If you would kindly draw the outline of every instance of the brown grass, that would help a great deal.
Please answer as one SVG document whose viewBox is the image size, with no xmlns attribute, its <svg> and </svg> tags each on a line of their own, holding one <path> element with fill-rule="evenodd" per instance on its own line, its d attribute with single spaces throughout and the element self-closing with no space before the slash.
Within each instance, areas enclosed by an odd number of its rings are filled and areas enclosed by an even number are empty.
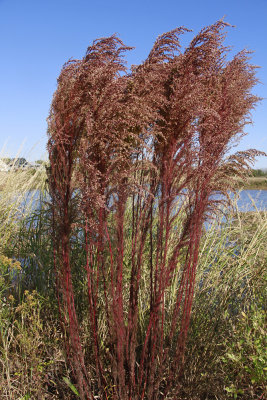
<svg viewBox="0 0 267 400">
<path fill-rule="evenodd" d="M 242 189 L 244 189 L 267 190 L 267 177 L 249 177 L 247 181 L 247 182 L 240 181 L 239 179 L 238 184 Z"/>
</svg>

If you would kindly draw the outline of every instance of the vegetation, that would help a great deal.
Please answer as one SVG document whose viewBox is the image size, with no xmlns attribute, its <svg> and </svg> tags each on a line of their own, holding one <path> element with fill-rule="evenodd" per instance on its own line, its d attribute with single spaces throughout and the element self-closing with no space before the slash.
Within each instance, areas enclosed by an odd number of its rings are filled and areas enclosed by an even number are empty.
<svg viewBox="0 0 267 400">
<path fill-rule="evenodd" d="M 238 398 L 250 400 L 266 398 L 266 323 L 265 319 L 266 299 L 266 268 L 267 212 L 240 213 L 234 205 L 233 210 L 227 208 L 225 216 L 211 222 L 208 229 L 204 231 L 200 246 L 200 254 L 196 280 L 196 287 L 187 344 L 186 359 L 180 378 L 181 391 L 177 399 L 218 399 L 222 400 Z M 53 247 L 50 232 L 51 211 L 42 195 L 40 207 L 16 224 L 9 223 L 11 241 L 6 245 L 4 252 L 8 257 L 1 252 L 0 259 L 1 276 L 0 285 L 1 296 L 0 313 L 0 397 L 4 399 L 73 399 L 78 397 L 72 374 L 66 363 L 63 340 L 58 319 L 58 306 L 54 299 Z M 84 281 L 76 275 L 76 284 L 80 289 L 79 308 L 78 312 L 81 333 L 84 343 L 90 344 L 91 338 L 88 328 L 88 315 L 85 310 L 86 303 Z M 77 249 L 75 253 L 75 265 L 81 265 L 84 257 Z M 88 348 L 87 361 L 94 369 L 95 363 Z M 140 301 L 145 304 L 148 291 L 148 287 L 140 295 Z M 99 327 L 104 338 L 107 327 L 102 322 Z M 175 281 L 170 290 L 170 294 L 175 292 Z M 144 308 L 140 317 L 145 318 L 147 312 Z M 108 398 L 112 399 L 111 393 Z"/>
<path fill-rule="evenodd" d="M 238 187 L 241 189 L 264 190 L 267 190 L 267 172 L 264 170 L 259 169 L 255 170 L 256 169 L 252 169 L 250 176 L 245 179 L 246 180 L 237 179 Z"/>
<path fill-rule="evenodd" d="M 182 54 L 178 37 L 187 29 L 176 29 L 159 37 L 145 62 L 127 74 L 123 54 L 129 50 L 116 36 L 95 41 L 82 60 L 71 61 L 64 65 L 53 100 L 49 120 L 49 140 L 48 145 L 50 164 L 48 179 L 51 198 L 55 275 L 62 328 L 68 362 L 81 399 L 90 399 L 96 396 L 121 400 L 158 399 L 176 399 L 182 390 L 181 381 L 195 288 L 200 245 L 204 223 L 217 214 L 222 201 L 214 196 L 219 192 L 226 195 L 235 183 L 232 175 L 244 177 L 250 163 L 259 152 L 252 150 L 227 157 L 226 153 L 234 142 L 239 139 L 245 125 L 250 122 L 248 115 L 259 99 L 250 93 L 255 81 L 255 68 L 249 64 L 247 51 L 240 52 L 232 61 L 226 62 L 227 49 L 223 44 L 225 23 L 221 21 L 202 30 Z M 88 331 L 90 340 L 84 337 L 80 324 L 80 312 L 89 317 L 85 327 Z M 77 252 L 83 260 L 77 264 Z"/>
<path fill-rule="evenodd" d="M 248 64 L 246 52 L 242 52 L 228 63 L 224 62 L 226 49 L 222 46 L 224 23 L 220 21 L 198 34 L 184 54 L 179 53 L 178 29 L 163 35 L 158 39 L 146 62 L 126 76 L 121 54 L 127 49 L 116 36 L 97 41 L 88 50 L 84 59 L 66 64 L 59 79 L 49 119 L 49 143 L 50 163 L 47 188 L 45 169 L 36 170 L 32 175 L 23 169 L 1 175 L 0 213 L 3 227 L 0 231 L 0 362 L 0 397 L 10 399 L 166 399 L 263 399 L 266 394 L 266 348 L 265 329 L 267 212 L 240 213 L 235 204 L 229 204 L 211 195 L 230 189 L 234 185 L 233 172 L 243 175 L 256 152 L 247 152 L 227 158 L 226 151 L 247 122 L 246 115 L 258 99 L 249 92 L 255 80 L 253 67 Z"/>
<path fill-rule="evenodd" d="M 267 190 L 267 177 L 256 177 L 252 178 L 253 177 L 246 179 L 246 182 L 239 182 L 239 185 L 240 189 L 260 190 Z"/>
<path fill-rule="evenodd" d="M 267 171 L 266 169 L 262 170 L 264 169 L 252 169 L 252 176 L 255 177 L 267 177 Z"/>
<path fill-rule="evenodd" d="M 27 170 L 13 166 L 9 172 L 0 172 L 0 252 L 4 251 L 5 247 L 8 246 L 9 241 L 17 234 L 18 226 L 17 222 L 24 219 L 32 210 L 32 207 L 35 207 L 37 202 L 39 199 L 36 193 L 43 190 L 45 185 L 46 173 L 45 169 L 35 171 Z"/>
</svg>

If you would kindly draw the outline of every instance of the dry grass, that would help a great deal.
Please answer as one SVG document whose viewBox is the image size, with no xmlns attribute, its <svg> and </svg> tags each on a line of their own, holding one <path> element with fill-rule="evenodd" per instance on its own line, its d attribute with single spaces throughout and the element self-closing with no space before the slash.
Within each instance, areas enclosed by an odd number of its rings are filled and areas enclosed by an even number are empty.
<svg viewBox="0 0 267 400">
<path fill-rule="evenodd" d="M 11 236 L 16 234 L 18 227 L 17 222 L 27 216 L 31 212 L 34 201 L 38 198 L 37 193 L 44 190 L 46 178 L 46 172 L 44 168 L 36 170 L 15 169 L 14 167 L 8 172 L 0 172 L 0 254 L 11 238 Z"/>
<path fill-rule="evenodd" d="M 266 245 L 267 239 L 267 211 L 257 212 L 241 213 L 236 209 L 224 218 L 214 221 L 203 236 L 201 247 L 193 312 L 189 335 L 185 367 L 181 379 L 181 393 L 177 399 L 190 400 L 223 400 L 238 399 L 243 400 L 262 399 L 266 396 L 264 363 L 266 363 L 265 344 L 265 323 L 263 310 L 266 306 L 266 279 L 265 272 L 267 257 Z M 6 224 L 11 242 L 7 243 L 10 252 L 15 240 L 17 253 L 19 249 L 23 249 L 23 257 L 33 253 L 40 261 L 37 271 L 37 264 L 27 265 L 27 274 L 21 272 L 20 264 L 7 258 L 0 254 L 1 279 L 0 284 L 0 399 L 72 400 L 78 397 L 74 393 L 73 379 L 67 368 L 63 351 L 63 342 L 58 323 L 57 309 L 53 300 L 49 294 L 51 281 L 49 276 L 52 253 L 47 234 L 46 217 L 38 210 L 34 215 L 29 213 L 22 230 L 17 227 L 17 213 L 10 213 Z M 86 328 L 88 315 L 81 314 L 81 327 L 86 343 L 91 341 Z M 24 286 L 30 284 L 37 287 L 37 280 L 42 277 L 42 290 L 35 291 Z M 20 279 L 14 286 L 13 273 L 15 269 L 20 275 Z M 139 301 L 146 303 L 145 285 Z M 79 263 L 79 250 L 77 246 L 76 262 Z M 24 212 L 19 218 L 27 217 Z"/>
<path fill-rule="evenodd" d="M 238 181 L 238 184 L 240 188 L 245 189 L 249 189 L 254 190 L 252 189 L 259 190 L 267 190 L 267 177 L 249 177 L 247 181 L 247 182 Z"/>
</svg>

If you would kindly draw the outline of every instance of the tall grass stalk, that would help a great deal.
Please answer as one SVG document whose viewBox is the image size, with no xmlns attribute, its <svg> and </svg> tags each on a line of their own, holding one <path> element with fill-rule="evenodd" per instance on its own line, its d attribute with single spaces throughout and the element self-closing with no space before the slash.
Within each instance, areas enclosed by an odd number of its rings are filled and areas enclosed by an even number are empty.
<svg viewBox="0 0 267 400">
<path fill-rule="evenodd" d="M 189 342 L 187 350 L 187 359 L 184 372 L 184 398 L 232 398 L 253 399 L 264 398 L 266 394 L 266 366 L 267 360 L 265 351 L 266 339 L 264 316 L 266 309 L 267 278 L 266 274 L 267 258 L 266 244 L 267 240 L 267 211 L 240 212 L 234 202 L 232 210 L 226 209 L 226 217 L 222 214 L 221 218 L 213 221 L 203 236 L 201 246 L 198 272 L 196 279 L 196 290 L 189 335 Z"/>
<path fill-rule="evenodd" d="M 51 298 L 51 286 L 53 270 L 53 254 L 51 250 L 51 241 L 49 224 L 51 220 L 46 203 L 46 173 L 45 169 L 32 170 L 18 169 L 13 166 L 9 172 L 0 172 L 0 217 L 1 221 L 0 230 L 0 399 L 14 399 L 47 398 L 56 400 L 60 398 L 71 399 L 71 394 L 63 380 L 63 376 L 68 377 L 68 372 L 65 364 L 57 320 L 57 310 Z"/>
<path fill-rule="evenodd" d="M 22 220 L 31 213 L 34 203 L 38 202 L 40 192 L 44 192 L 46 177 L 46 172 L 45 168 L 39 168 L 35 170 L 30 170 L 16 167 L 14 162 L 9 172 L 0 172 L 0 253 L 5 247 L 11 238 L 17 233 L 19 225 L 18 222 Z"/>
</svg>

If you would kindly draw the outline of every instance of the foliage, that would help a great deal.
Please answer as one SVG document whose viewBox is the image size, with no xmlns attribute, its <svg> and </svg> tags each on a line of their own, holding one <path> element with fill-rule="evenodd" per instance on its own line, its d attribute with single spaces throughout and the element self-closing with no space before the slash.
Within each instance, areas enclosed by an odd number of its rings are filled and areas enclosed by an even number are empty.
<svg viewBox="0 0 267 400">
<path fill-rule="evenodd" d="M 42 273 L 42 267 L 47 261 L 44 256 L 45 252 L 49 251 L 47 244 L 47 232 L 43 230 L 44 222 L 44 198 L 42 194 L 45 186 L 46 175 L 44 170 L 35 172 L 12 168 L 9 172 L 0 174 L 0 313 L 0 397 L 9 399 L 46 398 L 53 399 L 62 398 L 62 394 L 68 399 L 68 390 L 60 384 L 63 375 L 68 376 L 60 342 L 60 337 L 58 325 L 56 321 L 56 310 L 53 302 L 48 302 L 49 298 L 41 296 L 35 289 L 37 288 L 46 297 L 48 293 L 49 262 Z M 41 265 L 37 266 L 36 255 L 42 257 Z"/>
<path fill-rule="evenodd" d="M 176 399 L 190 400 L 213 399 L 227 400 L 235 397 L 244 400 L 266 398 L 263 364 L 264 358 L 265 322 L 266 280 L 263 279 L 266 262 L 267 221 L 265 212 L 242 213 L 237 210 L 231 212 L 224 210 L 226 217 L 213 221 L 204 232 L 200 245 L 200 255 L 197 273 L 195 293 L 186 351 L 186 360 L 180 379 L 180 395 L 173 390 Z M 58 312 L 51 293 L 53 269 L 53 253 L 49 243 L 48 226 L 50 218 L 47 206 L 44 202 L 42 207 L 32 212 L 22 226 L 14 243 L 10 243 L 9 254 L 20 255 L 22 264 L 1 255 L 1 298 L 0 315 L 1 337 L 0 349 L 1 353 L 0 376 L 1 398 L 13 399 L 22 398 L 62 399 L 70 400 L 77 391 L 73 377 L 66 367 L 62 350 L 63 342 L 57 321 Z M 80 330 L 86 353 L 86 363 L 94 368 L 95 361 L 91 351 L 91 337 L 86 300 L 86 285 L 79 270 L 84 261 L 78 243 L 71 263 L 77 269 L 74 282 L 78 296 L 76 296 Z M 142 279 L 142 289 L 139 296 L 140 307 L 139 314 L 140 325 L 144 328 L 149 311 L 146 300 L 149 293 L 149 281 L 146 275 Z M 101 317 L 105 311 L 102 301 L 98 326 L 102 340 L 99 346 L 106 351 L 107 330 L 105 319 Z M 166 308 L 170 307 L 175 296 L 175 281 L 169 290 Z M 107 389 L 107 398 L 112 399 L 112 384 Z M 20 279 L 14 282 L 14 271 L 19 273 Z M 35 314 L 37 323 L 27 323 Z M 131 222 L 130 208 L 125 218 Z M 129 242 L 126 252 L 130 251 L 131 247 Z M 33 344 L 29 354 L 29 343 Z M 251 383 L 256 374 L 257 380 Z M 38 288 L 38 292 L 34 293 L 34 288 Z"/>
<path fill-rule="evenodd" d="M 9 165 L 10 164 L 12 163 L 12 158 L 8 157 L 3 157 L 5 158 L 1 158 L 0 160 Z"/>
<path fill-rule="evenodd" d="M 266 383 L 267 374 L 266 373 L 266 366 L 267 362 L 266 355 L 266 343 L 265 320 L 264 313 L 262 308 L 263 298 L 254 303 L 254 299 L 252 299 L 252 304 L 247 313 L 242 312 L 240 320 L 237 325 L 232 327 L 232 335 L 235 336 L 235 340 L 231 342 L 231 336 L 226 344 L 228 352 L 222 357 L 222 361 L 227 364 L 228 371 L 227 375 L 228 381 L 231 385 L 226 386 L 226 390 L 235 394 L 245 394 L 245 390 L 249 396 L 254 392 L 260 395 Z"/>
<path fill-rule="evenodd" d="M 13 166 L 8 172 L 0 172 L 0 253 L 2 253 L 10 241 L 17 235 L 19 227 L 19 221 L 23 220 L 31 211 L 33 207 L 37 206 L 39 191 L 43 191 L 45 186 L 46 174 L 45 170 L 32 171 L 21 168 L 17 168 Z"/>
<path fill-rule="evenodd" d="M 193 301 L 200 245 L 204 222 L 214 215 L 223 201 L 214 196 L 219 192 L 227 196 L 234 183 L 233 175 L 243 176 L 257 152 L 252 150 L 227 157 L 228 150 L 241 136 L 245 125 L 250 122 L 249 113 L 259 99 L 249 92 L 256 82 L 255 69 L 248 61 L 249 53 L 243 50 L 230 61 L 226 61 L 227 49 L 223 44 L 225 23 L 221 20 L 201 31 L 182 54 L 178 35 L 186 32 L 186 28 L 178 28 L 159 37 L 145 62 L 128 73 L 122 56 L 129 49 L 115 36 L 97 40 L 89 47 L 83 60 L 71 60 L 63 67 L 54 96 L 49 119 L 49 141 L 48 145 L 50 164 L 48 177 L 51 197 L 54 256 L 58 302 L 68 361 L 81 398 L 86 399 L 95 397 L 128 400 L 177 398 Z M 88 318 L 80 319 L 86 313 Z"/>
<path fill-rule="evenodd" d="M 10 399 L 24 399 L 28 398 L 57 399 L 62 398 L 70 400 L 71 396 L 63 385 L 63 376 L 68 374 L 63 356 L 58 325 L 55 316 L 55 310 L 52 309 L 53 303 L 49 304 L 46 299 L 39 295 L 37 291 L 21 290 L 25 283 L 25 274 L 19 262 L 0 254 L 0 361 L 0 397 Z"/>
<path fill-rule="evenodd" d="M 42 165 L 46 163 L 46 161 L 42 160 L 36 160 L 35 163 L 39 165 Z"/>
<path fill-rule="evenodd" d="M 190 399 L 215 398 L 224 399 L 239 398 L 251 400 L 266 397 L 266 351 L 265 313 L 266 305 L 266 268 L 267 254 L 266 250 L 267 230 L 267 212 L 243 213 L 236 210 L 227 214 L 227 218 L 220 221 L 214 221 L 205 234 L 202 240 L 196 289 L 187 349 L 187 362 L 184 369 L 182 398 Z"/>
<path fill-rule="evenodd" d="M 262 177 L 267 176 L 267 172 L 266 170 L 258 169 L 252 169 L 252 176 L 257 177 Z"/>
</svg>

